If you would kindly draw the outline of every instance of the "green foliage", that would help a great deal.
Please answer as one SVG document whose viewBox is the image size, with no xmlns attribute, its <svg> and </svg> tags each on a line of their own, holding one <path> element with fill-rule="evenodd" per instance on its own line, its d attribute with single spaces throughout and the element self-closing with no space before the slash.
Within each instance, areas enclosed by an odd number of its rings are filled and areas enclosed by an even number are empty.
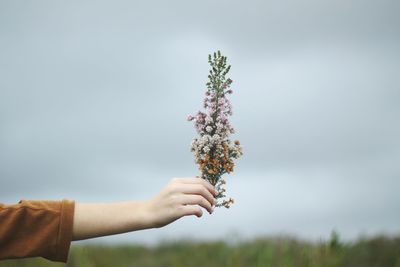
<svg viewBox="0 0 400 267">
<path fill-rule="evenodd" d="M 378 237 L 367 239 L 361 239 L 354 243 L 345 243 L 339 242 L 339 234 L 333 230 L 330 241 L 318 243 L 306 242 L 287 237 L 269 238 L 261 238 L 253 241 L 243 242 L 234 245 L 223 241 L 207 242 L 183 241 L 167 243 L 152 247 L 137 245 L 100 246 L 90 245 L 86 246 L 76 245 L 72 247 L 67 267 L 101 267 L 112 266 L 125 267 L 129 266 L 152 267 L 194 267 L 198 266 L 205 267 L 242 267 L 266 267 L 270 266 L 277 267 L 318 267 L 322 266 L 327 267 L 367 267 L 371 266 L 400 267 L 400 238 Z M 63 264 L 55 263 L 39 258 L 33 259 L 0 261 L 0 267 L 19 267 L 26 266 L 49 267 L 66 266 Z"/>
<path fill-rule="evenodd" d="M 226 81 L 226 75 L 229 71 L 231 67 L 231 65 L 227 65 L 227 57 L 222 55 L 219 49 L 218 52 L 214 52 L 213 57 L 213 59 L 210 53 L 208 59 L 208 61 L 211 67 L 211 69 L 208 76 L 209 80 L 206 84 L 206 85 L 209 90 L 210 91 L 214 91 L 219 93 L 220 95 L 223 91 L 223 88 L 221 87 Z"/>
<path fill-rule="evenodd" d="M 334 229 L 331 233 L 331 238 L 329 242 L 330 248 L 333 249 L 339 249 L 341 245 L 340 242 L 340 238 L 339 233 L 335 230 Z"/>
</svg>

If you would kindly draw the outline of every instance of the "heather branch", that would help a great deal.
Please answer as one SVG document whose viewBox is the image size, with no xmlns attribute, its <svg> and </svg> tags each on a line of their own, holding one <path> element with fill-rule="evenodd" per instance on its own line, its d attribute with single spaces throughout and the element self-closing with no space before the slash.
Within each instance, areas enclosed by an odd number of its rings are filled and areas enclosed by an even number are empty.
<svg viewBox="0 0 400 267">
<path fill-rule="evenodd" d="M 230 70 L 231 66 L 227 64 L 227 58 L 218 51 L 213 53 L 213 56 L 209 53 L 208 61 L 211 67 L 208 76 L 209 80 L 206 84 L 207 88 L 206 94 L 204 100 L 204 106 L 206 112 L 199 111 L 195 116 L 189 116 L 187 120 L 195 122 L 195 127 L 200 137 L 194 138 L 191 145 L 191 150 L 195 155 L 195 161 L 199 166 L 202 178 L 207 180 L 215 186 L 219 193 L 217 197 L 220 201 L 215 205 L 228 207 L 233 203 L 233 199 L 223 200 L 225 196 L 225 190 L 223 186 L 226 182 L 222 179 L 222 175 L 233 171 L 234 164 L 233 160 L 238 158 L 243 154 L 241 145 L 238 140 L 232 143 L 229 136 L 235 132 L 229 122 L 228 117 L 232 115 L 232 107 L 226 95 L 232 94 L 230 87 L 233 81 L 226 76 Z"/>
</svg>

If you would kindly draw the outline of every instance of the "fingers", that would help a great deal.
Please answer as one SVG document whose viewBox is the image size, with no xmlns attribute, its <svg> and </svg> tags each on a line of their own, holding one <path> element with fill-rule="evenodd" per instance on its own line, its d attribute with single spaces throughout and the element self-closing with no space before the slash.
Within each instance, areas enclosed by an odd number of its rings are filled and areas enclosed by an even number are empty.
<svg viewBox="0 0 400 267">
<path fill-rule="evenodd" d="M 196 205 L 184 205 L 186 206 L 182 206 L 182 216 L 186 216 L 195 215 L 200 218 L 201 216 L 202 218 L 203 213 L 200 207 Z"/>
<path fill-rule="evenodd" d="M 219 195 L 218 194 L 213 185 L 212 185 L 207 181 L 201 178 L 193 177 L 189 177 L 187 178 L 174 178 L 173 181 L 175 181 L 179 183 L 188 184 L 199 184 L 207 188 L 209 192 L 215 196 Z"/>
<path fill-rule="evenodd" d="M 181 204 L 186 205 L 198 205 L 202 207 L 207 210 L 210 214 L 213 212 L 213 208 L 209 201 L 202 196 L 200 195 L 183 195 L 181 198 Z"/>
<path fill-rule="evenodd" d="M 213 213 L 213 207 L 215 204 L 215 198 L 218 194 L 218 193 L 211 184 L 207 181 L 201 178 L 188 177 L 188 178 L 173 178 L 170 185 L 170 189 L 173 194 L 178 194 L 176 200 L 179 200 L 175 203 L 180 205 L 180 216 L 195 215 L 200 218 L 203 213 L 201 207 L 207 210 L 209 213 Z"/>
<path fill-rule="evenodd" d="M 208 201 L 211 206 L 213 206 L 215 203 L 215 199 L 213 195 L 209 192 L 207 188 L 200 184 L 183 184 L 185 185 L 180 185 L 177 189 L 181 192 L 186 195 L 189 195 L 200 196 Z"/>
</svg>

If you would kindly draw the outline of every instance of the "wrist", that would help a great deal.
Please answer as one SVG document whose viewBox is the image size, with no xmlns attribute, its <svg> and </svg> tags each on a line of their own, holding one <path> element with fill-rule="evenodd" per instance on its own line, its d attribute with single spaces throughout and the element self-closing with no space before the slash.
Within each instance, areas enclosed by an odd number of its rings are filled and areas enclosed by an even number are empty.
<svg viewBox="0 0 400 267">
<path fill-rule="evenodd" d="M 149 228 L 148 210 L 146 201 L 128 201 L 126 202 L 119 202 L 119 213 L 116 214 L 116 218 L 117 217 L 121 216 L 120 220 L 121 226 L 125 229 L 124 232 L 128 232 L 132 231 L 141 230 Z"/>
<path fill-rule="evenodd" d="M 132 207 L 131 210 L 132 210 L 134 214 L 133 215 L 136 221 L 137 222 L 133 223 L 140 227 L 140 229 L 145 229 L 158 228 L 157 223 L 157 218 L 155 213 L 154 206 L 152 199 L 148 199 L 150 200 L 136 201 L 134 202 Z"/>
</svg>

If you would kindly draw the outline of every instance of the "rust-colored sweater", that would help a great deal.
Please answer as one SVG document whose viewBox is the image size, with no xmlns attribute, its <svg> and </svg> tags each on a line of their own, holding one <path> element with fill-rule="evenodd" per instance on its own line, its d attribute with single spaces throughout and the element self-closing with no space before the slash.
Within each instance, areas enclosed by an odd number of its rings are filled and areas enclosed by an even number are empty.
<svg viewBox="0 0 400 267">
<path fill-rule="evenodd" d="M 69 249 L 72 238 L 73 221 L 75 202 L 70 200 L 54 201 L 41 201 L 21 200 L 18 204 L 10 205 L 5 205 L 0 203 L 0 260 L 40 256 L 53 261 L 67 262 Z"/>
</svg>

